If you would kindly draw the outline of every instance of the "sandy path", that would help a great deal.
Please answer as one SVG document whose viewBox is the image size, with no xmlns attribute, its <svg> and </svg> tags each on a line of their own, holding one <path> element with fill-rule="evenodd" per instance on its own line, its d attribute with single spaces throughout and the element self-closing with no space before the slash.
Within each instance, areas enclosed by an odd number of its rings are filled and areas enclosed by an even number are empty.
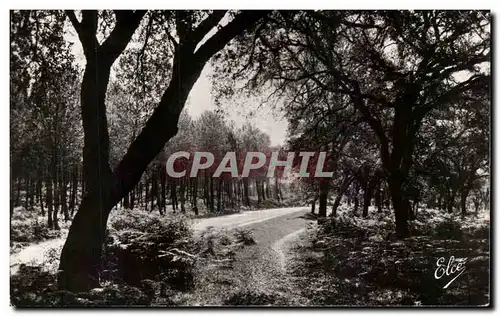
<svg viewBox="0 0 500 316">
<path fill-rule="evenodd" d="M 269 209 L 250 211 L 246 211 L 241 213 L 211 218 L 193 220 L 193 227 L 195 231 L 201 231 L 209 227 L 213 227 L 219 229 L 228 229 L 252 225 L 278 217 L 298 212 L 307 209 L 302 207 L 297 207 L 293 208 L 287 208 Z M 39 243 L 33 244 L 20 250 L 21 251 L 10 256 L 10 268 L 11 274 L 15 274 L 18 270 L 20 264 L 29 264 L 38 265 L 47 260 L 48 254 L 52 252 L 51 256 L 59 256 L 67 235 L 67 231 L 63 231 L 61 237 L 44 241 Z"/>
<path fill-rule="evenodd" d="M 219 229 L 230 229 L 252 225 L 278 217 L 306 210 L 308 209 L 304 207 L 293 207 L 289 208 L 283 208 L 246 211 L 240 213 L 217 217 L 193 220 L 193 227 L 195 231 L 200 231 L 209 227 L 213 227 Z"/>
</svg>

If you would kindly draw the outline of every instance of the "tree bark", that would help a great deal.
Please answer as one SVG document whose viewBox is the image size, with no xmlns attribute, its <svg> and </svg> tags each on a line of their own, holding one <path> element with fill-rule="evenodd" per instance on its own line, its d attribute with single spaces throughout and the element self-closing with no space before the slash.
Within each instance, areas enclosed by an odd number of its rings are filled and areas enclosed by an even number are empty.
<svg viewBox="0 0 500 316">
<path fill-rule="evenodd" d="M 328 195 L 329 183 L 327 179 L 322 179 L 319 181 L 321 181 L 319 185 L 319 204 L 318 217 L 326 217 L 327 209 L 327 203 Z"/>
<path fill-rule="evenodd" d="M 243 191 L 245 204 L 246 206 L 250 206 L 249 193 L 249 189 L 248 178 L 244 178 L 243 181 Z"/>
<path fill-rule="evenodd" d="M 389 177 L 389 189 L 391 193 L 391 196 L 395 214 L 396 234 L 398 238 L 405 238 L 409 236 L 409 224 L 408 226 L 409 209 L 408 204 L 405 200 L 401 182 L 393 177 Z"/>
</svg>

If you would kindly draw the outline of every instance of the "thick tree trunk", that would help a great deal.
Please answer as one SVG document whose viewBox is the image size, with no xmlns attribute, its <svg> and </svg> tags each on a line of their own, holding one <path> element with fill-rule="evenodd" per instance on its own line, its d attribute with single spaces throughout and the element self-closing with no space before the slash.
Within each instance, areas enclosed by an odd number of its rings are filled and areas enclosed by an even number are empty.
<svg viewBox="0 0 500 316">
<path fill-rule="evenodd" d="M 389 177 L 389 188 L 391 195 L 393 205 L 395 214 L 396 234 L 398 238 L 404 238 L 409 237 L 409 228 L 408 223 L 409 211 L 409 207 L 404 195 L 401 181 L 392 177 Z"/>
<path fill-rule="evenodd" d="M 321 181 L 319 185 L 319 204 L 318 217 L 326 217 L 327 209 L 327 204 L 328 194 L 329 184 L 328 180 L 324 179 L 321 179 Z"/>
</svg>

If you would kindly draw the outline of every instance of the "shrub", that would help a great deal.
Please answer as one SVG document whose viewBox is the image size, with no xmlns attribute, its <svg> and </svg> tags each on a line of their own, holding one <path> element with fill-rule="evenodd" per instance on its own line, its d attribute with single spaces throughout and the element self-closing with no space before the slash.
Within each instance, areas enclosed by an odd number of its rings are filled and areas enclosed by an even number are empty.
<svg viewBox="0 0 500 316">
<path fill-rule="evenodd" d="M 21 207 L 15 209 L 11 218 L 11 228 L 10 232 L 11 242 L 32 242 L 41 241 L 46 239 L 55 238 L 60 236 L 60 231 L 50 230 L 43 218 L 39 216 L 38 212 L 33 210 L 29 211 Z"/>
<path fill-rule="evenodd" d="M 105 255 L 107 264 L 106 271 L 114 271 L 118 273 L 110 273 L 106 276 L 114 281 L 118 278 L 133 286 L 139 286 L 144 279 L 150 279 L 154 281 L 166 281 L 179 290 L 185 290 L 193 286 L 193 269 L 196 258 L 188 252 L 193 248 L 193 234 L 185 218 L 156 215 L 142 211 L 136 210 L 132 211 L 123 211 L 112 216 L 109 227 Z"/>
<path fill-rule="evenodd" d="M 242 228 L 244 229 L 236 229 L 234 233 L 234 235 L 236 239 L 236 241 L 243 244 L 244 245 L 251 245 L 256 244 L 256 243 L 253 237 L 253 231 L 250 229 L 246 229 Z"/>
</svg>

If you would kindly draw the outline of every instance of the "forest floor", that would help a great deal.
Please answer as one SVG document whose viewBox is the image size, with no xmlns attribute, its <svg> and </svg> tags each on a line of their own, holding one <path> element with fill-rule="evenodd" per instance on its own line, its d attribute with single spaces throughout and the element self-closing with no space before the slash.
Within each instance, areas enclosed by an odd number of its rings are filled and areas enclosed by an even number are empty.
<svg viewBox="0 0 500 316">
<path fill-rule="evenodd" d="M 10 271 L 11 275 L 16 274 L 21 264 L 38 266 L 36 265 L 41 265 L 53 260 L 59 256 L 67 236 L 68 231 L 67 229 L 63 229 L 58 237 L 34 243 L 25 247 L 20 248 L 18 252 L 11 254 L 10 259 Z"/>
<path fill-rule="evenodd" d="M 195 248 L 187 248 L 197 258 L 194 263 L 194 281 L 189 290 L 169 291 L 168 301 L 160 298 L 149 303 L 152 305 L 202 306 L 227 305 L 307 305 L 307 301 L 301 296 L 297 287 L 292 281 L 286 267 L 292 242 L 305 228 L 307 222 L 316 219 L 308 215 L 308 208 L 302 207 L 245 211 L 237 214 L 201 219 L 179 219 L 192 227 Z M 18 251 L 11 254 L 11 275 L 13 282 L 15 301 L 18 306 L 43 305 L 58 305 L 60 294 L 54 287 L 55 275 L 61 250 L 67 235 L 66 227 L 56 237 L 32 243 L 23 243 L 24 247 L 18 247 Z M 152 227 L 159 215 L 150 213 L 140 214 L 132 211 L 115 213 L 110 220 L 110 230 L 119 229 L 121 233 L 127 234 L 128 229 L 139 220 L 145 220 L 143 231 L 147 227 L 161 234 L 162 230 Z M 95 304 L 128 304 L 140 294 L 129 294 L 136 297 L 122 300 L 116 299 L 116 292 L 112 299 L 98 302 L 94 299 Z M 118 291 L 127 292 L 127 288 L 120 290 L 112 283 L 104 280 L 104 287 L 79 296 L 100 295 L 98 291 L 112 288 Z M 194 257 L 180 250 L 179 255 L 186 254 L 180 261 Z M 77 302 L 88 302 L 88 299 L 76 297 Z M 174 231 L 180 227 L 171 226 Z M 43 281 L 44 286 L 36 285 Z M 172 221 L 166 217 L 167 222 Z"/>
<path fill-rule="evenodd" d="M 210 218 L 188 218 L 178 214 L 160 215 L 139 210 L 125 210 L 111 214 L 108 239 L 105 254 L 109 264 L 103 269 L 102 286 L 87 293 L 69 294 L 57 290 L 56 273 L 60 254 L 68 228 L 64 228 L 54 237 L 49 234 L 36 242 L 22 243 L 20 250 L 11 254 L 11 297 L 15 306 L 104 306 L 140 305 L 151 306 L 220 306 L 225 305 L 252 306 L 353 306 L 488 305 L 490 292 L 489 279 L 489 215 L 487 211 L 462 218 L 438 210 L 422 209 L 410 224 L 412 236 L 404 240 L 395 240 L 393 217 L 390 211 L 379 213 L 371 207 L 368 218 L 359 217 L 353 214 L 351 208 L 343 204 L 339 208 L 337 217 L 320 221 L 305 207 L 257 210 Z M 448 262 L 453 255 L 456 259 L 466 258 L 466 271 L 445 290 L 442 286 L 454 276 L 435 277 L 436 261 L 442 257 Z M 16 236 L 34 235 L 30 228 L 42 229 L 32 223 L 21 227 Z"/>
<path fill-rule="evenodd" d="M 490 302 L 490 228 L 489 211 L 485 210 L 477 214 L 470 214 L 465 218 L 442 211 L 430 209 L 421 209 L 414 220 L 410 222 L 411 237 L 401 240 L 396 240 L 393 235 L 394 223 L 390 212 L 378 213 L 375 209 L 371 209 L 367 218 L 355 216 L 347 205 L 342 205 L 335 220 L 329 219 L 323 222 L 311 224 L 295 243 L 289 269 L 292 276 L 301 287 L 301 295 L 309 299 L 310 304 L 314 306 L 454 306 L 488 306 Z M 463 271 L 457 272 L 457 259 L 462 263 Z"/>
</svg>

